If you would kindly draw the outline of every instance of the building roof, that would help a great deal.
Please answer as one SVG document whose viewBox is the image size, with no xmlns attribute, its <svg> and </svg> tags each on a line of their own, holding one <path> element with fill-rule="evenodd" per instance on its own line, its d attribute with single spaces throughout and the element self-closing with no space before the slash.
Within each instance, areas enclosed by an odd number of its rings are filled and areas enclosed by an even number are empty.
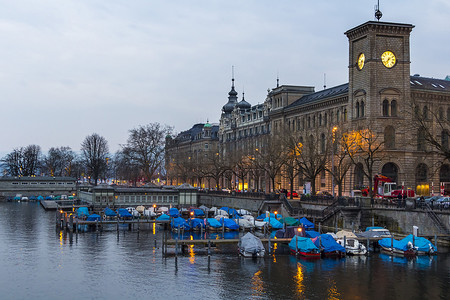
<svg viewBox="0 0 450 300">
<path fill-rule="evenodd" d="M 418 75 L 415 75 L 410 77 L 410 82 L 412 91 L 413 90 L 424 90 L 442 92 L 450 92 L 450 81 L 441 79 L 422 77 Z"/>
<path fill-rule="evenodd" d="M 320 91 L 303 96 L 288 106 L 286 108 L 290 108 L 303 105 L 312 103 L 317 102 L 321 100 L 333 97 L 344 96 L 348 95 L 348 83 Z"/>
<path fill-rule="evenodd" d="M 2 176 L 4 177 L 0 177 L 0 181 L 76 181 L 76 178 L 72 177 L 62 177 L 42 176 L 15 176 Z"/>
</svg>

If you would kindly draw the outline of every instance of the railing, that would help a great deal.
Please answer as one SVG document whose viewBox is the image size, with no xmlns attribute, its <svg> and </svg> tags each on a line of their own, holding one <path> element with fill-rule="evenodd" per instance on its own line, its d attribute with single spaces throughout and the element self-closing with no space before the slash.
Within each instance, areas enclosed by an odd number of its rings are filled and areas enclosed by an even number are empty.
<svg viewBox="0 0 450 300">
<path fill-rule="evenodd" d="M 428 205 L 430 204 L 424 203 L 425 206 L 427 214 L 432 220 L 434 224 L 438 229 L 441 232 L 446 234 L 450 234 L 450 232 L 437 216 L 430 206 Z"/>
</svg>

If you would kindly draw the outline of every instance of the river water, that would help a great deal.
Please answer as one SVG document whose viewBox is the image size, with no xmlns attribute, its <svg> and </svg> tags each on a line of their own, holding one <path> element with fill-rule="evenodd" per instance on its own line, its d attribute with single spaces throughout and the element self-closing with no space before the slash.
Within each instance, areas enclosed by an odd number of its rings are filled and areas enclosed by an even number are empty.
<svg viewBox="0 0 450 300">
<path fill-rule="evenodd" d="M 161 249 L 162 229 L 159 225 L 144 225 L 138 230 L 129 231 L 126 226 L 120 228 L 118 234 L 115 225 L 100 232 L 86 232 L 71 236 L 55 227 L 55 212 L 46 212 L 36 203 L 26 203 L 2 202 L 0 208 L 0 299 L 7 299 L 310 299 L 450 299 L 450 256 L 448 252 L 432 257 L 421 257 L 413 259 L 395 258 L 382 254 L 375 254 L 368 257 L 349 257 L 342 259 L 324 259 L 312 261 L 299 259 L 289 254 L 285 245 L 275 245 L 275 253 L 263 259 L 253 260 L 239 257 L 234 245 L 212 249 L 209 259 L 205 248 L 189 248 L 186 254 L 180 254 L 176 257 L 172 247 L 167 257 L 163 257 Z"/>
</svg>

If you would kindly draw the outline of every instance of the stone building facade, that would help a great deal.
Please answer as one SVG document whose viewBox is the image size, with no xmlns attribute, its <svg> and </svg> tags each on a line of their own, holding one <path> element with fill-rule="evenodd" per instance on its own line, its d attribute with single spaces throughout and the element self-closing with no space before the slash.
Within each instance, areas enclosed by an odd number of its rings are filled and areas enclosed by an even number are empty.
<svg viewBox="0 0 450 300">
<path fill-rule="evenodd" d="M 409 24 L 369 21 L 345 32 L 349 42 L 348 83 L 315 92 L 313 87 L 280 85 L 270 91 L 262 104 L 251 106 L 243 97 L 239 102 L 233 80 L 227 103 L 223 106 L 217 136 L 218 156 L 230 157 L 239 152 L 247 154 L 250 163 L 256 151 L 267 144 L 269 139 L 288 134 L 302 138 L 310 137 L 323 149 L 330 141 L 330 137 L 334 141 L 336 132 L 345 133 L 368 130 L 379 139 L 382 148 L 373 166 L 373 174 L 383 174 L 404 187 L 425 195 L 439 192 L 440 183 L 450 182 L 450 165 L 443 162 L 443 158 L 427 144 L 424 130 L 415 125 L 418 117 L 425 118 L 428 131 L 448 147 L 450 116 L 450 80 L 427 78 L 416 75 L 410 76 L 410 35 L 414 26 Z M 223 187 L 246 189 L 261 187 L 265 189 L 282 188 L 290 189 L 288 180 L 282 175 L 278 175 L 275 186 L 270 187 L 266 175 L 255 180 L 249 171 L 241 186 L 237 175 L 222 182 Z M 351 191 L 369 183 L 367 177 L 363 176 L 364 164 L 362 155 L 354 161 L 343 181 L 343 193 L 349 195 Z M 314 181 L 318 191 L 334 191 L 335 182 L 330 173 L 325 170 L 335 170 L 334 162 L 336 158 L 334 152 L 326 162 L 327 166 Z M 301 172 L 294 181 L 293 189 L 301 191 L 304 187 L 305 179 Z M 325 155 L 330 156 L 330 152 L 321 151 Z"/>
</svg>

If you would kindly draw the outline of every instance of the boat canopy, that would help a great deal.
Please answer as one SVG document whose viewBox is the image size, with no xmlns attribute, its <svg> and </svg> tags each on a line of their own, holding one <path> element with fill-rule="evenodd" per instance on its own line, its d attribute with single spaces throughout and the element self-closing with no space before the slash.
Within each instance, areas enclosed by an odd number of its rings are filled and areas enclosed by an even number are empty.
<svg viewBox="0 0 450 300">
<path fill-rule="evenodd" d="M 379 245 L 385 248 L 394 248 L 402 251 L 406 251 L 410 249 L 409 245 L 408 247 L 408 242 L 410 241 L 404 240 L 397 240 L 389 238 L 384 238 L 378 241 Z M 411 244 L 412 246 L 412 241 Z"/>
<path fill-rule="evenodd" d="M 268 222 L 274 230 L 275 229 L 280 229 L 284 227 L 284 225 L 273 217 L 274 218 L 266 218 L 265 217 L 264 222 Z"/>
<path fill-rule="evenodd" d="M 297 235 L 300 236 L 304 236 L 303 230 L 301 228 L 299 232 L 299 228 L 301 227 L 295 226 L 287 226 L 286 228 L 282 229 L 276 231 L 275 236 L 275 237 L 280 238 L 291 238 Z"/>
<path fill-rule="evenodd" d="M 170 208 L 169 211 L 169 216 L 173 218 L 175 218 L 179 217 L 179 210 L 176 208 Z"/>
<path fill-rule="evenodd" d="M 110 217 L 117 216 L 116 212 L 115 212 L 111 209 L 108 207 L 107 206 L 104 210 L 104 214 L 108 217 Z"/>
<path fill-rule="evenodd" d="M 219 209 L 226 211 L 230 217 L 231 218 L 236 218 L 240 217 L 240 215 L 237 211 L 236 209 L 227 207 L 223 207 Z"/>
<path fill-rule="evenodd" d="M 205 214 L 203 210 L 201 209 L 193 209 L 194 215 L 194 216 L 198 217 L 201 216 L 205 216 Z"/>
<path fill-rule="evenodd" d="M 239 229 L 239 225 L 232 219 L 222 218 L 220 221 L 221 225 L 222 224 L 227 228 L 231 230 L 237 230 Z"/>
<path fill-rule="evenodd" d="M 318 250 L 318 249 L 314 244 L 310 238 L 304 237 L 294 236 L 291 240 L 289 244 L 289 248 L 294 251 L 297 249 L 300 251 L 305 252 L 310 252 L 314 250 Z"/>
<path fill-rule="evenodd" d="M 300 224 L 298 219 L 291 217 L 284 217 L 279 220 L 280 222 L 287 225 L 288 226 L 298 226 Z"/>
<path fill-rule="evenodd" d="M 40 195 L 37 197 L 37 200 L 44 200 L 44 197 Z"/>
<path fill-rule="evenodd" d="M 87 207 L 79 207 L 77 210 L 77 216 L 80 217 L 87 217 L 89 216 L 89 212 Z"/>
<path fill-rule="evenodd" d="M 310 238 L 314 238 L 320 235 L 320 233 L 316 231 L 312 230 L 309 230 L 305 231 L 305 233 L 306 237 Z"/>
<path fill-rule="evenodd" d="M 119 208 L 117 211 L 118 216 L 123 218 L 124 217 L 132 217 L 132 215 L 127 209 L 123 208 Z"/>
<path fill-rule="evenodd" d="M 240 238 L 240 248 L 245 251 L 251 253 L 257 253 L 265 249 L 260 239 L 252 234 L 252 233 L 249 232 Z"/>
<path fill-rule="evenodd" d="M 203 219 L 193 218 L 191 219 L 190 220 L 190 224 L 191 228 L 205 228 L 205 223 Z"/>
<path fill-rule="evenodd" d="M 281 214 L 277 214 L 276 218 L 274 213 L 271 213 L 269 214 L 271 219 L 273 218 L 280 219 L 282 218 L 282 215 Z M 266 213 L 264 213 L 262 214 L 255 219 L 259 220 L 263 220 L 267 217 Z"/>
<path fill-rule="evenodd" d="M 412 233 L 401 240 L 402 241 L 408 243 L 406 242 L 411 242 L 417 250 L 422 252 L 431 253 L 437 252 L 437 250 L 436 246 L 431 243 L 428 239 L 421 237 L 415 236 L 414 237 Z"/>
<path fill-rule="evenodd" d="M 97 214 L 91 214 L 93 215 L 89 215 L 86 220 L 87 221 L 99 221 L 101 220 L 101 216 Z"/>
<path fill-rule="evenodd" d="M 301 224 L 302 224 L 304 228 L 308 229 L 313 228 L 315 228 L 314 224 L 304 217 L 299 220 Z"/>
<path fill-rule="evenodd" d="M 327 234 L 320 234 L 320 235 L 316 237 L 312 240 L 317 247 L 323 249 L 324 253 L 327 253 L 337 251 L 342 252 L 346 252 L 345 248 L 336 242 L 335 240 L 331 235 Z"/>
<path fill-rule="evenodd" d="M 190 230 L 190 226 L 185 219 L 184 219 L 180 217 L 176 217 L 178 218 L 173 218 L 171 224 L 172 228 L 177 228 L 186 230 Z"/>
<path fill-rule="evenodd" d="M 222 225 L 219 221 L 214 218 L 208 218 L 207 221 L 207 226 L 215 228 L 219 228 L 223 226 Z"/>
<path fill-rule="evenodd" d="M 356 238 L 357 236 L 351 231 L 343 230 L 341 230 L 337 232 L 336 233 L 337 238 L 342 239 L 343 239 L 345 235 L 346 238 Z"/>
<path fill-rule="evenodd" d="M 165 221 L 170 220 L 170 216 L 166 214 L 161 214 L 160 216 L 156 218 L 156 221 Z"/>
</svg>

